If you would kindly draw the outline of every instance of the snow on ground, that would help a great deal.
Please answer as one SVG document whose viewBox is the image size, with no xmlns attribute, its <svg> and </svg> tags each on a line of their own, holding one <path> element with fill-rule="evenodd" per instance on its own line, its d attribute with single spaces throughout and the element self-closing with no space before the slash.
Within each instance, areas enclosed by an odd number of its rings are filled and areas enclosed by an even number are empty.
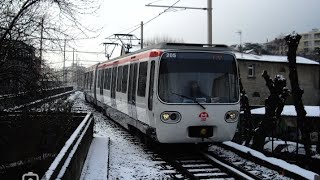
<svg viewBox="0 0 320 180">
<path fill-rule="evenodd" d="M 109 150 L 109 138 L 101 137 L 94 137 L 91 144 L 87 157 L 87 158 L 83 167 L 82 173 L 80 179 L 80 180 L 91 179 L 108 179 L 108 172 L 109 160 L 108 156 Z"/>
<path fill-rule="evenodd" d="M 102 143 L 105 143 L 105 138 L 110 138 L 110 143 L 109 170 L 109 179 L 124 179 L 128 180 L 133 179 L 165 179 L 166 175 L 160 170 L 160 166 L 155 162 L 151 160 L 151 156 L 145 153 L 141 147 L 130 142 L 130 140 L 125 139 L 123 131 L 118 131 L 112 128 L 113 124 L 107 121 L 110 121 L 99 112 L 98 112 L 86 103 L 85 102 L 83 93 L 77 92 L 68 99 L 74 99 L 74 107 L 78 109 L 90 111 L 93 113 L 95 121 L 94 132 L 94 137 L 93 146 L 97 145 L 106 149 L 105 145 Z M 89 160 L 96 163 L 94 167 L 88 167 L 84 168 L 84 172 L 82 175 L 82 179 L 88 180 L 105 179 L 107 167 L 106 157 L 109 151 L 105 150 L 104 153 L 102 152 L 93 153 L 94 157 L 92 155 Z"/>
<path fill-rule="evenodd" d="M 298 174 L 308 179 L 312 179 L 313 180 L 317 174 L 311 171 L 309 171 L 299 167 L 299 166 L 288 163 L 285 161 L 275 158 L 270 157 L 266 157 L 265 155 L 260 152 L 254 150 L 244 146 L 228 141 L 229 142 L 224 142 L 225 145 L 232 147 L 241 151 L 245 153 L 249 153 L 253 156 L 265 161 L 283 168 L 287 170 Z"/>
</svg>

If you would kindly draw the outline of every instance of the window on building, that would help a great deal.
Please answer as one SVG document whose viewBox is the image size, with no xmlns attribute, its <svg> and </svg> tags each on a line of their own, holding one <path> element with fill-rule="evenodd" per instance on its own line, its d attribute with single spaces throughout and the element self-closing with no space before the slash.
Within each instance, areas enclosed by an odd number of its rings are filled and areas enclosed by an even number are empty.
<svg viewBox="0 0 320 180">
<path fill-rule="evenodd" d="M 304 41 L 304 46 L 308 46 L 308 41 L 306 41 L 305 43 Z"/>
<path fill-rule="evenodd" d="M 123 68 L 122 83 L 122 88 L 121 89 L 122 93 L 126 93 L 127 89 L 127 85 L 128 75 L 128 65 L 125 65 Z"/>
<path fill-rule="evenodd" d="M 137 95 L 143 97 L 145 96 L 146 85 L 147 73 L 147 69 L 148 63 L 146 62 L 141 62 L 139 66 L 139 71 L 138 88 Z"/>
<path fill-rule="evenodd" d="M 320 33 L 316 33 L 315 35 L 314 33 L 314 38 L 316 39 L 320 39 Z"/>
<path fill-rule="evenodd" d="M 255 77 L 255 66 L 256 65 L 252 64 L 248 66 L 248 77 Z"/>
<path fill-rule="evenodd" d="M 260 97 L 260 96 L 259 92 L 254 92 L 252 96 L 253 97 Z"/>
<path fill-rule="evenodd" d="M 279 71 L 280 72 L 286 72 L 286 71 L 285 67 L 281 67 Z"/>
<path fill-rule="evenodd" d="M 304 40 L 305 39 L 308 39 L 309 35 L 307 34 L 303 35 Z"/>
</svg>

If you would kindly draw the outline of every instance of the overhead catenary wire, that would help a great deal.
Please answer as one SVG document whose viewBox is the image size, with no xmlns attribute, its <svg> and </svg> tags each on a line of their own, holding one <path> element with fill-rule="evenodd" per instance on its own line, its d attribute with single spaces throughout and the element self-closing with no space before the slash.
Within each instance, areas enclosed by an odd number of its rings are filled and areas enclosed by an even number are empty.
<svg viewBox="0 0 320 180">
<path fill-rule="evenodd" d="M 169 7 L 154 17 L 142 24 L 145 25 L 149 23 L 157 18 L 166 12 L 179 2 L 182 0 L 178 0 Z M 128 33 L 129 34 L 135 31 L 140 28 L 140 24 L 139 27 L 136 28 Z"/>
<path fill-rule="evenodd" d="M 87 60 L 81 59 L 83 60 L 76 60 L 82 62 L 95 63 L 100 62 L 102 61 L 92 60 Z M 60 62 L 48 62 L 45 64 L 56 64 L 63 63 L 63 61 L 58 61 Z M 65 60 L 68 61 L 73 61 L 71 60 Z"/>
<path fill-rule="evenodd" d="M 163 11 L 161 12 L 157 15 L 144 23 L 142 24 L 145 25 L 149 23 L 160 16 L 164 13 L 166 12 L 179 2 L 182 0 L 179 0 L 177 1 L 169 7 Z M 119 34 L 123 32 L 125 32 L 131 29 L 134 29 L 132 30 L 128 33 L 126 34 L 129 34 L 139 29 L 141 25 L 140 23 L 124 30 L 122 30 L 117 33 L 114 34 Z M 150 4 L 161 1 L 163 0 L 158 0 L 150 3 L 148 4 Z M 113 36 L 115 35 L 113 34 L 109 36 L 105 39 L 108 39 L 112 37 Z M 117 40 L 113 41 L 114 42 Z"/>
<path fill-rule="evenodd" d="M 86 51 L 80 51 L 74 50 L 76 51 L 71 50 L 67 50 L 64 52 L 72 52 L 81 53 L 96 54 L 104 54 L 104 52 L 100 52 Z M 44 49 L 44 51 L 59 52 L 63 52 L 63 50 L 55 49 Z"/>
</svg>

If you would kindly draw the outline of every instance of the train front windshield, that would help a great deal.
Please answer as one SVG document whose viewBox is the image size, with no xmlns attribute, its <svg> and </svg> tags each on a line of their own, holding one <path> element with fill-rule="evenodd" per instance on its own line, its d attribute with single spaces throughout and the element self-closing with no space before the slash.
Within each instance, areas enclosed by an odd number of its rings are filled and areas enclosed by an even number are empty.
<svg viewBox="0 0 320 180">
<path fill-rule="evenodd" d="M 161 100 L 166 103 L 197 103 L 195 102 L 204 103 L 236 103 L 239 99 L 239 89 L 238 85 L 236 61 L 233 55 L 219 53 L 199 52 L 167 52 L 169 53 L 164 53 L 160 61 L 159 79 L 158 88 L 158 93 Z"/>
</svg>

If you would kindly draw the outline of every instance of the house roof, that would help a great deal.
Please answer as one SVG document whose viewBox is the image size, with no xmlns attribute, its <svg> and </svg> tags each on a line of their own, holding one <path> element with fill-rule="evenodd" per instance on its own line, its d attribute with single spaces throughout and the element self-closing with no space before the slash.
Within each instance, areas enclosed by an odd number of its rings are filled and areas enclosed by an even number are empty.
<svg viewBox="0 0 320 180">
<path fill-rule="evenodd" d="M 234 52 L 238 60 L 248 60 L 255 61 L 270 62 L 287 63 L 287 61 L 288 63 L 287 56 L 266 55 L 258 55 L 241 53 L 237 52 Z M 316 65 L 320 65 L 319 62 L 314 61 L 303 57 L 297 56 L 296 60 L 297 64 L 305 64 Z"/>
<path fill-rule="evenodd" d="M 320 106 L 304 106 L 304 107 L 306 111 L 307 112 L 306 117 L 320 117 Z M 285 105 L 283 110 L 281 114 L 281 115 L 286 116 L 297 116 L 297 114 L 294 106 L 292 105 Z M 252 114 L 263 115 L 265 114 L 265 107 L 261 107 L 263 108 L 252 109 L 251 112 Z"/>
</svg>

